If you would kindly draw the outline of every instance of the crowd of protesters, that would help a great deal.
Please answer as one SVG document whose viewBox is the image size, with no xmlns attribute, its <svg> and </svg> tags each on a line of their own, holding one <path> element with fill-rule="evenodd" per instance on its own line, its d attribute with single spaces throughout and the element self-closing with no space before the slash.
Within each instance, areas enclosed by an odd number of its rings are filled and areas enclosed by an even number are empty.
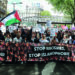
<svg viewBox="0 0 75 75">
<path fill-rule="evenodd" d="M 9 31 L 7 27 L 6 31 L 7 32 L 3 34 L 0 30 L 0 41 L 5 41 L 7 43 L 8 42 L 19 43 L 23 42 L 27 43 L 25 42 L 38 43 L 49 43 L 53 44 L 60 43 L 73 44 L 75 44 L 75 32 L 69 31 L 68 30 L 63 32 L 62 30 L 58 31 L 57 35 L 53 37 L 52 35 L 51 37 L 50 30 L 47 28 L 44 33 L 37 32 L 33 32 L 33 27 L 32 27 L 29 29 L 24 28 L 26 29 L 22 28 L 24 27 L 19 27 L 19 28 L 15 30 L 11 33 Z"/>
</svg>

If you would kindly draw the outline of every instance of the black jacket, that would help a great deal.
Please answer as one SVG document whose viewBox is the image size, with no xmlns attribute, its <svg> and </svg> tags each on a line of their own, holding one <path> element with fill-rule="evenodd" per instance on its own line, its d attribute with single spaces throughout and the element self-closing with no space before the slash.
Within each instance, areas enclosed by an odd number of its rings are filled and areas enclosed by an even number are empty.
<svg viewBox="0 0 75 75">
<path fill-rule="evenodd" d="M 39 39 L 35 39 L 34 41 L 35 43 L 39 43 Z"/>
<path fill-rule="evenodd" d="M 1 33 L 0 36 L 0 40 L 3 40 L 4 42 L 5 39 L 3 35 Z"/>
</svg>

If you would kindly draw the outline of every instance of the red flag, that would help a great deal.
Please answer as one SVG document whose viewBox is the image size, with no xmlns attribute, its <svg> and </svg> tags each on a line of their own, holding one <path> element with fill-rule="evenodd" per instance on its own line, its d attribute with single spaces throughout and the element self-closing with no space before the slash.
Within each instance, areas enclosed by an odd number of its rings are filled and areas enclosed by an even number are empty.
<svg viewBox="0 0 75 75">
<path fill-rule="evenodd" d="M 4 25 L 1 21 L 0 24 L 0 28 L 3 24 Z"/>
</svg>

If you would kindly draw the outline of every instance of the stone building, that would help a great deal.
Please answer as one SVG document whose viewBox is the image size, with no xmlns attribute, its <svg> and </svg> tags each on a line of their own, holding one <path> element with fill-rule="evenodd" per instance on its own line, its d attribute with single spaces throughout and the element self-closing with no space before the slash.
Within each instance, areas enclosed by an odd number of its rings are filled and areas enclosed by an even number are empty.
<svg viewBox="0 0 75 75">
<path fill-rule="evenodd" d="M 6 16 L 7 10 L 7 2 L 9 1 L 5 0 L 0 0 L 0 19 Z"/>
</svg>

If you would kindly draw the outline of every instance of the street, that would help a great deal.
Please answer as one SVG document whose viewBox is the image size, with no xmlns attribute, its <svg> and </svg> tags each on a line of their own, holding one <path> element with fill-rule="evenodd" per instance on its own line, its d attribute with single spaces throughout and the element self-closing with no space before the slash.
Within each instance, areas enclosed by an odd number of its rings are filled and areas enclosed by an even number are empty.
<svg viewBox="0 0 75 75">
<path fill-rule="evenodd" d="M 35 63 L 29 64 L 31 63 L 25 64 L 20 64 L 22 65 L 17 64 L 13 64 L 9 65 L 11 64 L 4 65 L 0 65 L 0 75 L 75 75 L 75 63 L 70 63 L 66 62 L 68 63 L 54 62 L 50 62 L 46 63 L 42 63 L 36 64 L 37 63 L 33 64 Z"/>
</svg>

